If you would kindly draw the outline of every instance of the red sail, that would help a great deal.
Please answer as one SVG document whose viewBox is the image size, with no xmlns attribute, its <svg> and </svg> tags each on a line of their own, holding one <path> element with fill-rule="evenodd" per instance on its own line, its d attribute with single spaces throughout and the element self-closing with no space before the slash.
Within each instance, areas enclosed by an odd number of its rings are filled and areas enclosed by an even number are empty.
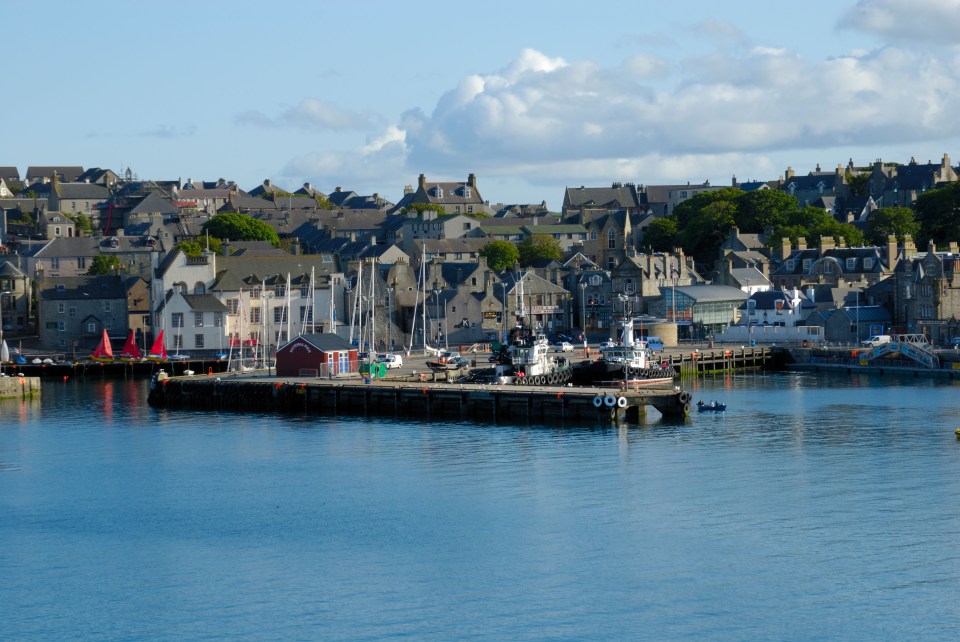
<svg viewBox="0 0 960 642">
<path fill-rule="evenodd" d="M 162 329 L 150 349 L 149 358 L 157 360 L 163 360 L 167 359 L 167 352 L 164 343 L 164 331 Z"/>
<path fill-rule="evenodd" d="M 112 360 L 113 356 L 112 347 L 106 329 L 104 329 L 101 340 L 91 355 L 92 359 L 97 360 Z"/>
<path fill-rule="evenodd" d="M 135 342 L 135 334 L 133 330 L 130 330 L 127 338 L 121 353 L 121 358 L 134 359 L 139 360 L 142 356 Z"/>
</svg>

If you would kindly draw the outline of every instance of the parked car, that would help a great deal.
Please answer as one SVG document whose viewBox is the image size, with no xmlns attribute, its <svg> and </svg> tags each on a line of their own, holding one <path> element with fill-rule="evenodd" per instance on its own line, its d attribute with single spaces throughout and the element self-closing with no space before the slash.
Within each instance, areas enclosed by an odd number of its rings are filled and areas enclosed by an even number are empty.
<svg viewBox="0 0 960 642">
<path fill-rule="evenodd" d="M 448 363 L 457 358 L 461 358 L 460 353 L 455 351 L 444 351 L 439 354 L 438 359 L 441 363 Z"/>
<path fill-rule="evenodd" d="M 401 355 L 393 354 L 378 354 L 376 360 L 380 363 L 384 363 L 388 369 L 399 368 L 403 367 L 403 360 Z"/>
<path fill-rule="evenodd" d="M 661 351 L 665 348 L 663 342 L 660 337 L 656 336 L 648 336 L 645 340 L 647 347 L 651 350 L 657 351 Z"/>
<path fill-rule="evenodd" d="M 890 343 L 892 339 L 890 335 L 874 335 L 863 341 L 860 343 L 865 347 L 874 347 L 886 343 Z"/>
<path fill-rule="evenodd" d="M 554 344 L 554 352 L 564 352 L 573 351 L 573 346 L 570 342 L 566 341 L 561 341 Z"/>
</svg>

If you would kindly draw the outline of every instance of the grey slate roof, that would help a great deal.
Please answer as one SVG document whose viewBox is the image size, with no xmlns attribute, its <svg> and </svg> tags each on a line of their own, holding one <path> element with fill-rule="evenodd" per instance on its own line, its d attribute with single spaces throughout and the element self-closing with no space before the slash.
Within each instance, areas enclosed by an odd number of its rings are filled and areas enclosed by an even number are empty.
<svg viewBox="0 0 960 642">
<path fill-rule="evenodd" d="M 27 170 L 26 178 L 27 182 L 37 181 L 45 178 L 50 179 L 56 175 L 60 181 L 69 182 L 74 182 L 84 171 L 83 166 L 30 166 Z"/>
<path fill-rule="evenodd" d="M 333 333 L 307 333 L 300 336 L 305 340 L 319 349 L 326 352 L 333 351 L 342 351 L 354 349 L 349 342 L 338 335 Z"/>
<path fill-rule="evenodd" d="M 228 308 L 222 303 L 212 294 L 182 294 L 183 297 L 193 311 L 202 312 L 228 312 Z"/>
<path fill-rule="evenodd" d="M 103 276 L 55 277 L 44 278 L 41 283 L 41 297 L 46 300 L 107 299 L 126 299 L 126 289 L 122 277 L 111 275 Z"/>
<path fill-rule="evenodd" d="M 110 197 L 110 192 L 105 186 L 93 183 L 87 183 L 83 182 L 79 183 L 62 182 L 58 184 L 57 191 L 61 200 L 68 199 L 106 200 Z"/>
</svg>

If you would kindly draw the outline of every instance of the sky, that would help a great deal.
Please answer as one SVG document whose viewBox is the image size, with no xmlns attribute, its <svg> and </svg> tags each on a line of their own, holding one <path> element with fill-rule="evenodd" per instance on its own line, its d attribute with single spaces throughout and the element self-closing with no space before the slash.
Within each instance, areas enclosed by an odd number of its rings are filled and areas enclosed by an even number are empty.
<svg viewBox="0 0 960 642">
<path fill-rule="evenodd" d="M 842 0 L 772 3 L 767 0 L 592 1 L 306 1 L 103 2 L 96 5 L 50 0 L 36 6 L 0 0 L 6 65 L 6 96 L 0 103 L 0 166 L 73 165 L 108 168 L 155 180 L 232 180 L 248 192 L 266 179 L 291 192 L 308 183 L 326 194 L 338 187 L 365 195 L 376 193 L 396 203 L 422 173 L 428 181 L 464 181 L 475 173 L 478 193 L 492 203 L 541 203 L 558 212 L 566 188 L 614 183 L 730 185 L 731 181 L 774 180 L 791 167 L 799 174 L 848 164 L 871 165 L 875 160 L 939 162 L 945 153 L 960 160 L 960 0 Z"/>
</svg>

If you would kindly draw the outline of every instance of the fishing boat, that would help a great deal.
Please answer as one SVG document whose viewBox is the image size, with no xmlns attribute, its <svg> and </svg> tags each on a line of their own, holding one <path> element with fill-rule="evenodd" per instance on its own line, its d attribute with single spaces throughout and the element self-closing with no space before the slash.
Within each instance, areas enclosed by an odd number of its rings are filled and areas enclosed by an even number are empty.
<svg viewBox="0 0 960 642">
<path fill-rule="evenodd" d="M 114 357 L 110 340 L 106 330 L 104 328 L 101 339 L 91 355 L 91 360 L 98 362 L 105 363 L 114 361 Z"/>
<path fill-rule="evenodd" d="M 667 362 L 658 360 L 645 341 L 634 339 L 633 318 L 628 317 L 623 323 L 623 331 L 620 343 L 601 347 L 599 359 L 577 369 L 574 376 L 574 383 L 581 385 L 622 385 L 629 388 L 643 387 L 650 388 L 661 388 L 672 387 L 677 371 Z"/>
<path fill-rule="evenodd" d="M 120 355 L 120 360 L 130 362 L 142 360 L 142 355 L 136 343 L 134 330 L 130 329 L 129 333 Z"/>
<path fill-rule="evenodd" d="M 164 330 L 161 330 L 153 344 L 148 354 L 147 359 L 151 361 L 169 361 L 164 342 Z"/>
</svg>

